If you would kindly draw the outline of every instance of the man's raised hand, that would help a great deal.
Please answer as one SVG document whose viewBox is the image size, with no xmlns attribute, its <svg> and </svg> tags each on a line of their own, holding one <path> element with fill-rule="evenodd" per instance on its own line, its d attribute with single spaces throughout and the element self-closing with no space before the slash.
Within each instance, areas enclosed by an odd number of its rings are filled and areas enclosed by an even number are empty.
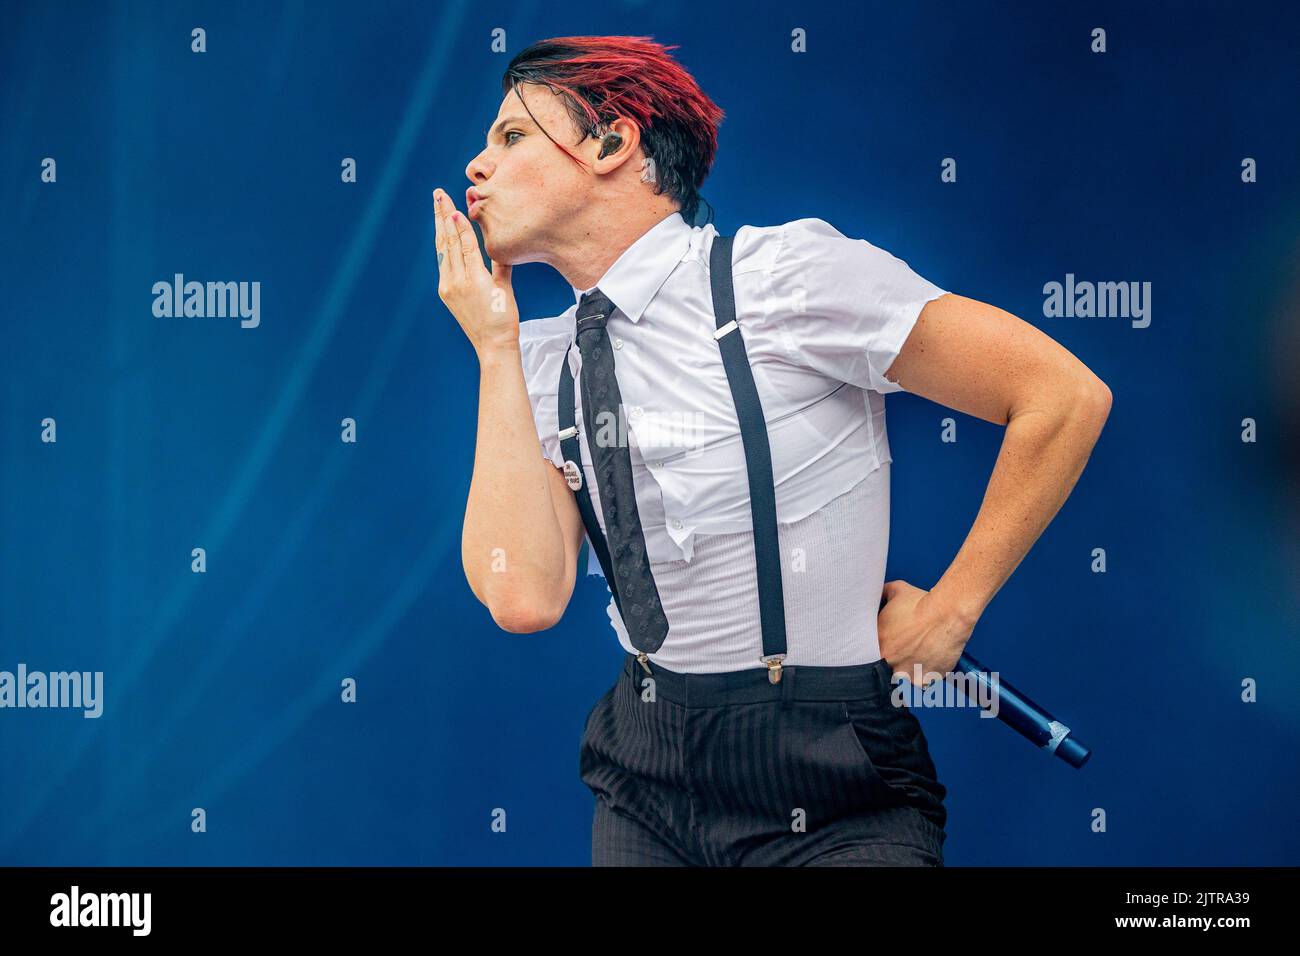
<svg viewBox="0 0 1300 956">
<path fill-rule="evenodd" d="M 475 234 L 468 220 L 457 211 L 450 197 L 440 188 L 433 191 L 435 222 L 435 241 L 439 272 L 438 295 L 452 313 L 480 357 L 486 352 L 502 348 L 518 349 L 519 316 L 511 284 L 511 266 L 493 261 L 491 273 L 484 266 Z"/>
</svg>

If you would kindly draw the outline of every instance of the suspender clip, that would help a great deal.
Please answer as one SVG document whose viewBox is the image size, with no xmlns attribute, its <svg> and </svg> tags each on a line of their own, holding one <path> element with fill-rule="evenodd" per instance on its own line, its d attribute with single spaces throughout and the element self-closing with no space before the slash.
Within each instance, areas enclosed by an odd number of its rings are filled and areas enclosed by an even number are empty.
<svg viewBox="0 0 1300 956">
<path fill-rule="evenodd" d="M 759 658 L 768 666 L 768 676 L 770 683 L 776 684 L 780 683 L 782 676 L 782 662 L 786 655 L 784 654 L 777 654 Z"/>
<path fill-rule="evenodd" d="M 648 664 L 648 655 L 644 652 L 642 652 L 637 655 L 637 660 L 646 673 L 652 676 L 654 675 Z"/>
</svg>

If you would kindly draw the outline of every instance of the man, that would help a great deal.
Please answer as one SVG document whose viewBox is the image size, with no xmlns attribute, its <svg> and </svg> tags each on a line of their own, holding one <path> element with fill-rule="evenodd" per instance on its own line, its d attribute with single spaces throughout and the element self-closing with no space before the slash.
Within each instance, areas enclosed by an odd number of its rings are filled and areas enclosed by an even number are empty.
<svg viewBox="0 0 1300 956">
<path fill-rule="evenodd" d="M 693 225 L 722 113 L 664 47 L 642 37 L 569 37 L 537 43 L 512 59 L 503 82 L 504 98 L 481 153 L 468 164 L 467 216 L 479 225 L 492 270 L 485 268 L 473 228 L 442 189 L 434 190 L 440 295 L 475 348 L 481 372 L 477 445 L 461 553 L 469 585 L 500 627 L 519 634 L 550 628 L 561 618 L 574 588 L 586 512 L 612 595 L 607 614 L 627 657 L 617 680 L 588 716 L 581 749 L 581 776 L 595 794 L 594 865 L 942 865 L 946 797 L 914 714 L 889 702 L 890 679 L 950 672 L 980 616 L 1072 490 L 1109 413 L 1107 387 L 1058 343 L 1005 311 L 937 288 L 888 253 L 814 218 L 737 230 L 730 246 L 711 225 Z M 930 591 L 884 577 L 888 536 L 890 460 L 882 395 L 900 389 L 1007 427 L 983 503 L 962 549 Z M 510 283 L 511 266 L 545 261 L 575 290 L 575 308 L 521 326 Z M 756 436 L 743 387 L 748 375 L 761 405 Z M 744 368 L 722 355 L 737 330 Z"/>
</svg>

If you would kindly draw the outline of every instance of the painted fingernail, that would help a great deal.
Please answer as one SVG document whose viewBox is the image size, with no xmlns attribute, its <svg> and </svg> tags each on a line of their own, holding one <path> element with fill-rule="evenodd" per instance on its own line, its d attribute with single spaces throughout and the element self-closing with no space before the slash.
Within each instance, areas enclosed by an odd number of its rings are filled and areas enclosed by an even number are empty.
<svg viewBox="0 0 1300 956">
<path fill-rule="evenodd" d="M 457 212 L 453 212 L 452 217 L 454 222 L 455 221 L 459 221 L 461 215 Z"/>
</svg>

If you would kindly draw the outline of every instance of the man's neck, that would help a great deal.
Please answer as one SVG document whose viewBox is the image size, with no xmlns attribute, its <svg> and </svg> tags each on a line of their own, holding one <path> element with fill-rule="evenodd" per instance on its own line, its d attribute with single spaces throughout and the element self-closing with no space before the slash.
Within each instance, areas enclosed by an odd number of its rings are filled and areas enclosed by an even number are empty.
<svg viewBox="0 0 1300 956">
<path fill-rule="evenodd" d="M 657 201 L 630 209 L 625 203 L 616 209 L 594 210 L 588 224 L 580 227 L 570 241 L 559 248 L 551 248 L 547 260 L 575 289 L 586 290 L 595 285 L 626 250 L 653 227 L 678 210 L 676 203 Z M 667 197 L 653 197 L 661 201 Z"/>
</svg>

